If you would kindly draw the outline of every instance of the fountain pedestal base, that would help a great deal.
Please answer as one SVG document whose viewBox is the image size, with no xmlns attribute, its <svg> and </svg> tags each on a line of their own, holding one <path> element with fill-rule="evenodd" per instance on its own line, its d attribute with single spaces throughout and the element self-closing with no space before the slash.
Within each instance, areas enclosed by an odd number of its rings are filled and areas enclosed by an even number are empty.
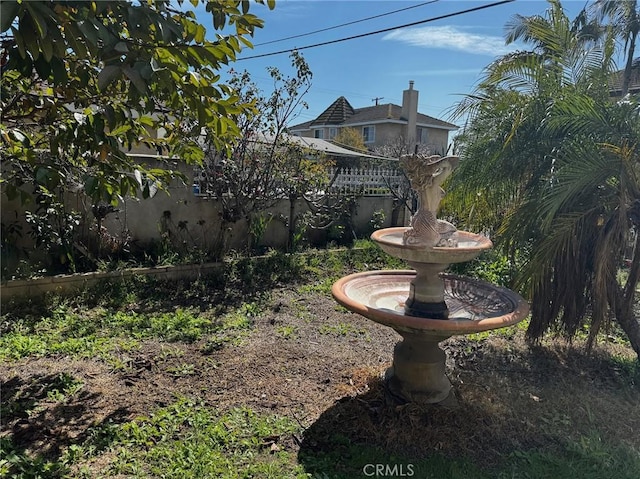
<svg viewBox="0 0 640 479">
<path fill-rule="evenodd" d="M 428 337 L 402 332 L 403 339 L 394 347 L 393 364 L 385 373 L 385 381 L 388 392 L 397 402 L 432 403 L 441 403 L 449 397 L 452 389 L 452 385 L 445 373 L 445 353 L 439 346 L 439 342 L 447 338 L 442 336 Z"/>
<path fill-rule="evenodd" d="M 446 303 L 443 301 L 436 303 L 431 302 L 427 303 L 420 302 L 409 298 L 405 304 L 404 311 L 407 316 L 446 320 L 449 316 L 449 311 Z"/>
</svg>

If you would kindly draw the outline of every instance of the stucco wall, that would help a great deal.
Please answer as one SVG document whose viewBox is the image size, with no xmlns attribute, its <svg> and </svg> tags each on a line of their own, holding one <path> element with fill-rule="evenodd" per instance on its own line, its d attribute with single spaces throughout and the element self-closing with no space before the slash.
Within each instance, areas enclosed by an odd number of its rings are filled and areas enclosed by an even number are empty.
<svg viewBox="0 0 640 479">
<path fill-rule="evenodd" d="M 392 123 L 375 123 L 367 126 L 375 126 L 375 141 L 372 143 L 365 143 L 368 148 L 390 144 L 395 144 L 399 138 L 407 138 L 407 128 L 406 124 Z M 434 154 L 444 154 L 447 150 L 449 138 L 449 131 L 447 130 L 432 128 L 428 128 L 428 139 L 426 145 Z M 312 127 L 311 129 L 301 133 L 301 136 L 313 138 L 315 129 L 322 129 L 324 132 L 324 138 L 326 141 L 329 137 L 329 127 L 317 128 Z M 361 133 L 364 125 L 353 126 L 345 125 L 345 127 L 352 128 Z M 341 127 L 337 127 L 339 132 Z"/>
<path fill-rule="evenodd" d="M 447 152 L 448 144 L 448 131 L 446 130 L 428 128 L 428 138 L 427 145 L 433 154 L 438 154 L 443 155 Z"/>
<path fill-rule="evenodd" d="M 196 246 L 209 251 L 218 244 L 222 225 L 220 201 L 195 195 L 191 188 L 177 183 L 170 186 L 167 191 L 159 191 L 152 199 L 128 198 L 119 205 L 116 212 L 108 215 L 102 224 L 114 238 L 130 236 L 136 246 L 144 249 L 148 243 L 159 240 L 164 231 L 173 234 L 173 240 L 184 242 L 185 249 Z M 370 222 L 374 213 L 381 210 L 385 215 L 384 227 L 391 226 L 394 205 L 393 198 L 381 196 L 367 196 L 359 199 L 351 217 L 351 221 L 358 235 L 363 237 L 370 232 Z M 3 224 L 7 225 L 16 222 L 22 226 L 21 235 L 16 237 L 15 248 L 26 248 L 32 258 L 39 253 L 29 233 L 30 227 L 25 220 L 25 208 L 18 202 L 9 202 L 4 196 L 0 202 Z M 288 237 L 288 228 L 286 223 L 290 206 L 288 200 L 283 200 L 274 207 L 264 212 L 272 215 L 274 219 L 270 223 L 261 242 L 264 246 L 285 247 Z M 95 226 L 96 221 L 91 210 L 91 202 L 81 194 L 67 194 L 66 202 L 69 207 L 82 214 L 82 223 L 77 227 L 83 236 L 87 234 L 90 226 Z M 249 235 L 248 225 L 244 220 L 228 226 L 225 235 L 225 249 L 241 249 L 247 246 Z M 409 214 L 401 210 L 394 225 L 402 225 L 407 221 Z M 303 200 L 296 203 L 296 215 L 308 209 Z M 13 261 L 5 256 L 2 260 Z"/>
<path fill-rule="evenodd" d="M 159 238 L 161 230 L 168 228 L 174 232 L 182 225 L 185 238 L 193 239 L 198 246 L 210 248 L 220 232 L 221 224 L 220 214 L 221 209 L 219 200 L 196 196 L 187 188 L 171 188 L 168 194 L 161 192 L 152 198 L 143 200 L 128 199 L 122 204 L 118 213 L 109 216 L 104 224 L 112 234 L 119 234 L 124 228 L 139 241 L 145 243 Z M 356 231 L 360 235 L 365 235 L 370 227 L 370 221 L 375 212 L 382 210 L 385 215 L 385 227 L 391 225 L 394 198 L 381 196 L 368 196 L 360 198 L 351 219 Z M 282 247 L 287 243 L 288 231 L 286 220 L 289 215 L 289 200 L 281 200 L 277 205 L 264 212 L 273 216 L 261 243 L 267 246 Z M 229 226 L 227 233 L 227 245 L 238 249 L 246 246 L 249 234 L 247 222 L 241 221 Z M 308 209 L 304 200 L 296 202 L 296 215 Z M 401 215 L 398 221 L 404 225 L 405 215 Z"/>
</svg>

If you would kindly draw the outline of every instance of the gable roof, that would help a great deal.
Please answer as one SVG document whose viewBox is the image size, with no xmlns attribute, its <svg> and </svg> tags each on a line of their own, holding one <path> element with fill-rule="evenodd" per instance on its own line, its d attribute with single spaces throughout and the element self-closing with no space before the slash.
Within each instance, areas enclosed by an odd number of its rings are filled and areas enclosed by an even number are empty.
<svg viewBox="0 0 640 479">
<path fill-rule="evenodd" d="M 306 122 L 293 125 L 288 128 L 291 131 L 311 129 L 314 126 L 341 126 L 345 127 L 365 124 L 389 122 L 402 123 L 406 123 L 408 119 L 402 116 L 402 107 L 391 103 L 359 108 L 354 109 L 349 103 L 343 95 L 335 101 L 322 113 L 316 118 Z M 432 128 L 450 130 L 457 130 L 459 127 L 453 124 L 418 112 L 417 117 L 417 124 L 421 126 L 427 126 Z"/>
</svg>

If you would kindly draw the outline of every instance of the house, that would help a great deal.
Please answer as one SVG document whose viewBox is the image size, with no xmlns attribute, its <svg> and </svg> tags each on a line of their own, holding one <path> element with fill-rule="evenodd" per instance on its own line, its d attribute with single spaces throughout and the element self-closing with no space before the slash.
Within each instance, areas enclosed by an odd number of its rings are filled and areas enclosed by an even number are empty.
<svg viewBox="0 0 640 479">
<path fill-rule="evenodd" d="M 354 108 L 344 96 L 339 97 L 326 110 L 313 120 L 288 127 L 292 135 L 328 140 L 333 140 L 341 128 L 350 127 L 361 131 L 365 145 L 371 150 L 384 145 L 397 145 L 400 140 L 406 147 L 406 151 L 414 151 L 416 146 L 434 153 L 444 154 L 447 150 L 450 131 L 454 131 L 459 128 L 455 125 L 418 112 L 418 91 L 414 89 L 414 82 L 410 80 L 408 89 L 404 90 L 402 105 L 384 104 L 361 108 Z"/>
<path fill-rule="evenodd" d="M 612 97 L 621 97 L 624 71 L 625 70 L 619 70 L 612 74 L 609 79 L 609 95 Z M 631 74 L 630 83 L 628 89 L 628 93 L 632 95 L 640 93 L 640 70 L 637 68 L 633 68 Z"/>
</svg>

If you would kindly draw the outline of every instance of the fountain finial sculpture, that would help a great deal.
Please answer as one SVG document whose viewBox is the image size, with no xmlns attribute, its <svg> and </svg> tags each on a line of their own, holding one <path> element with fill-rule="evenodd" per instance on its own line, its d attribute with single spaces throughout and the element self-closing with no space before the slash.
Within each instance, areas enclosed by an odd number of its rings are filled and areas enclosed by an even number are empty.
<svg viewBox="0 0 640 479">
<path fill-rule="evenodd" d="M 514 324 L 526 317 L 529 311 L 529 305 L 515 292 L 478 280 L 443 273 L 449 264 L 469 261 L 493 246 L 485 236 L 458 230 L 450 223 L 436 218 L 437 209 L 444 193 L 441 185 L 458 164 L 458 157 L 410 155 L 401 159 L 401 163 L 420 199 L 420 206 L 408 227 L 393 227 L 375 231 L 371 237 L 386 253 L 406 261 L 414 270 L 371 271 L 353 274 L 340 279 L 333 285 L 332 292 L 335 299 L 348 309 L 379 323 L 392 328 L 404 338 L 394 348 L 392 365 L 385 372 L 385 382 L 390 399 L 400 402 L 441 403 L 449 398 L 452 386 L 445 373 L 445 353 L 437 344 L 455 334 L 469 334 Z"/>
<path fill-rule="evenodd" d="M 402 157 L 400 163 L 411 182 L 411 186 L 419 196 L 419 208 L 411 219 L 410 228 L 406 230 L 403 236 L 404 243 L 408 245 L 416 245 L 428 247 L 439 246 L 458 246 L 453 236 L 457 230 L 452 224 L 446 221 L 437 219 L 437 211 L 441 200 L 445 193 L 441 186 L 458 164 L 458 157 L 454 156 L 441 157 L 437 155 L 428 156 L 415 154 Z"/>
</svg>

